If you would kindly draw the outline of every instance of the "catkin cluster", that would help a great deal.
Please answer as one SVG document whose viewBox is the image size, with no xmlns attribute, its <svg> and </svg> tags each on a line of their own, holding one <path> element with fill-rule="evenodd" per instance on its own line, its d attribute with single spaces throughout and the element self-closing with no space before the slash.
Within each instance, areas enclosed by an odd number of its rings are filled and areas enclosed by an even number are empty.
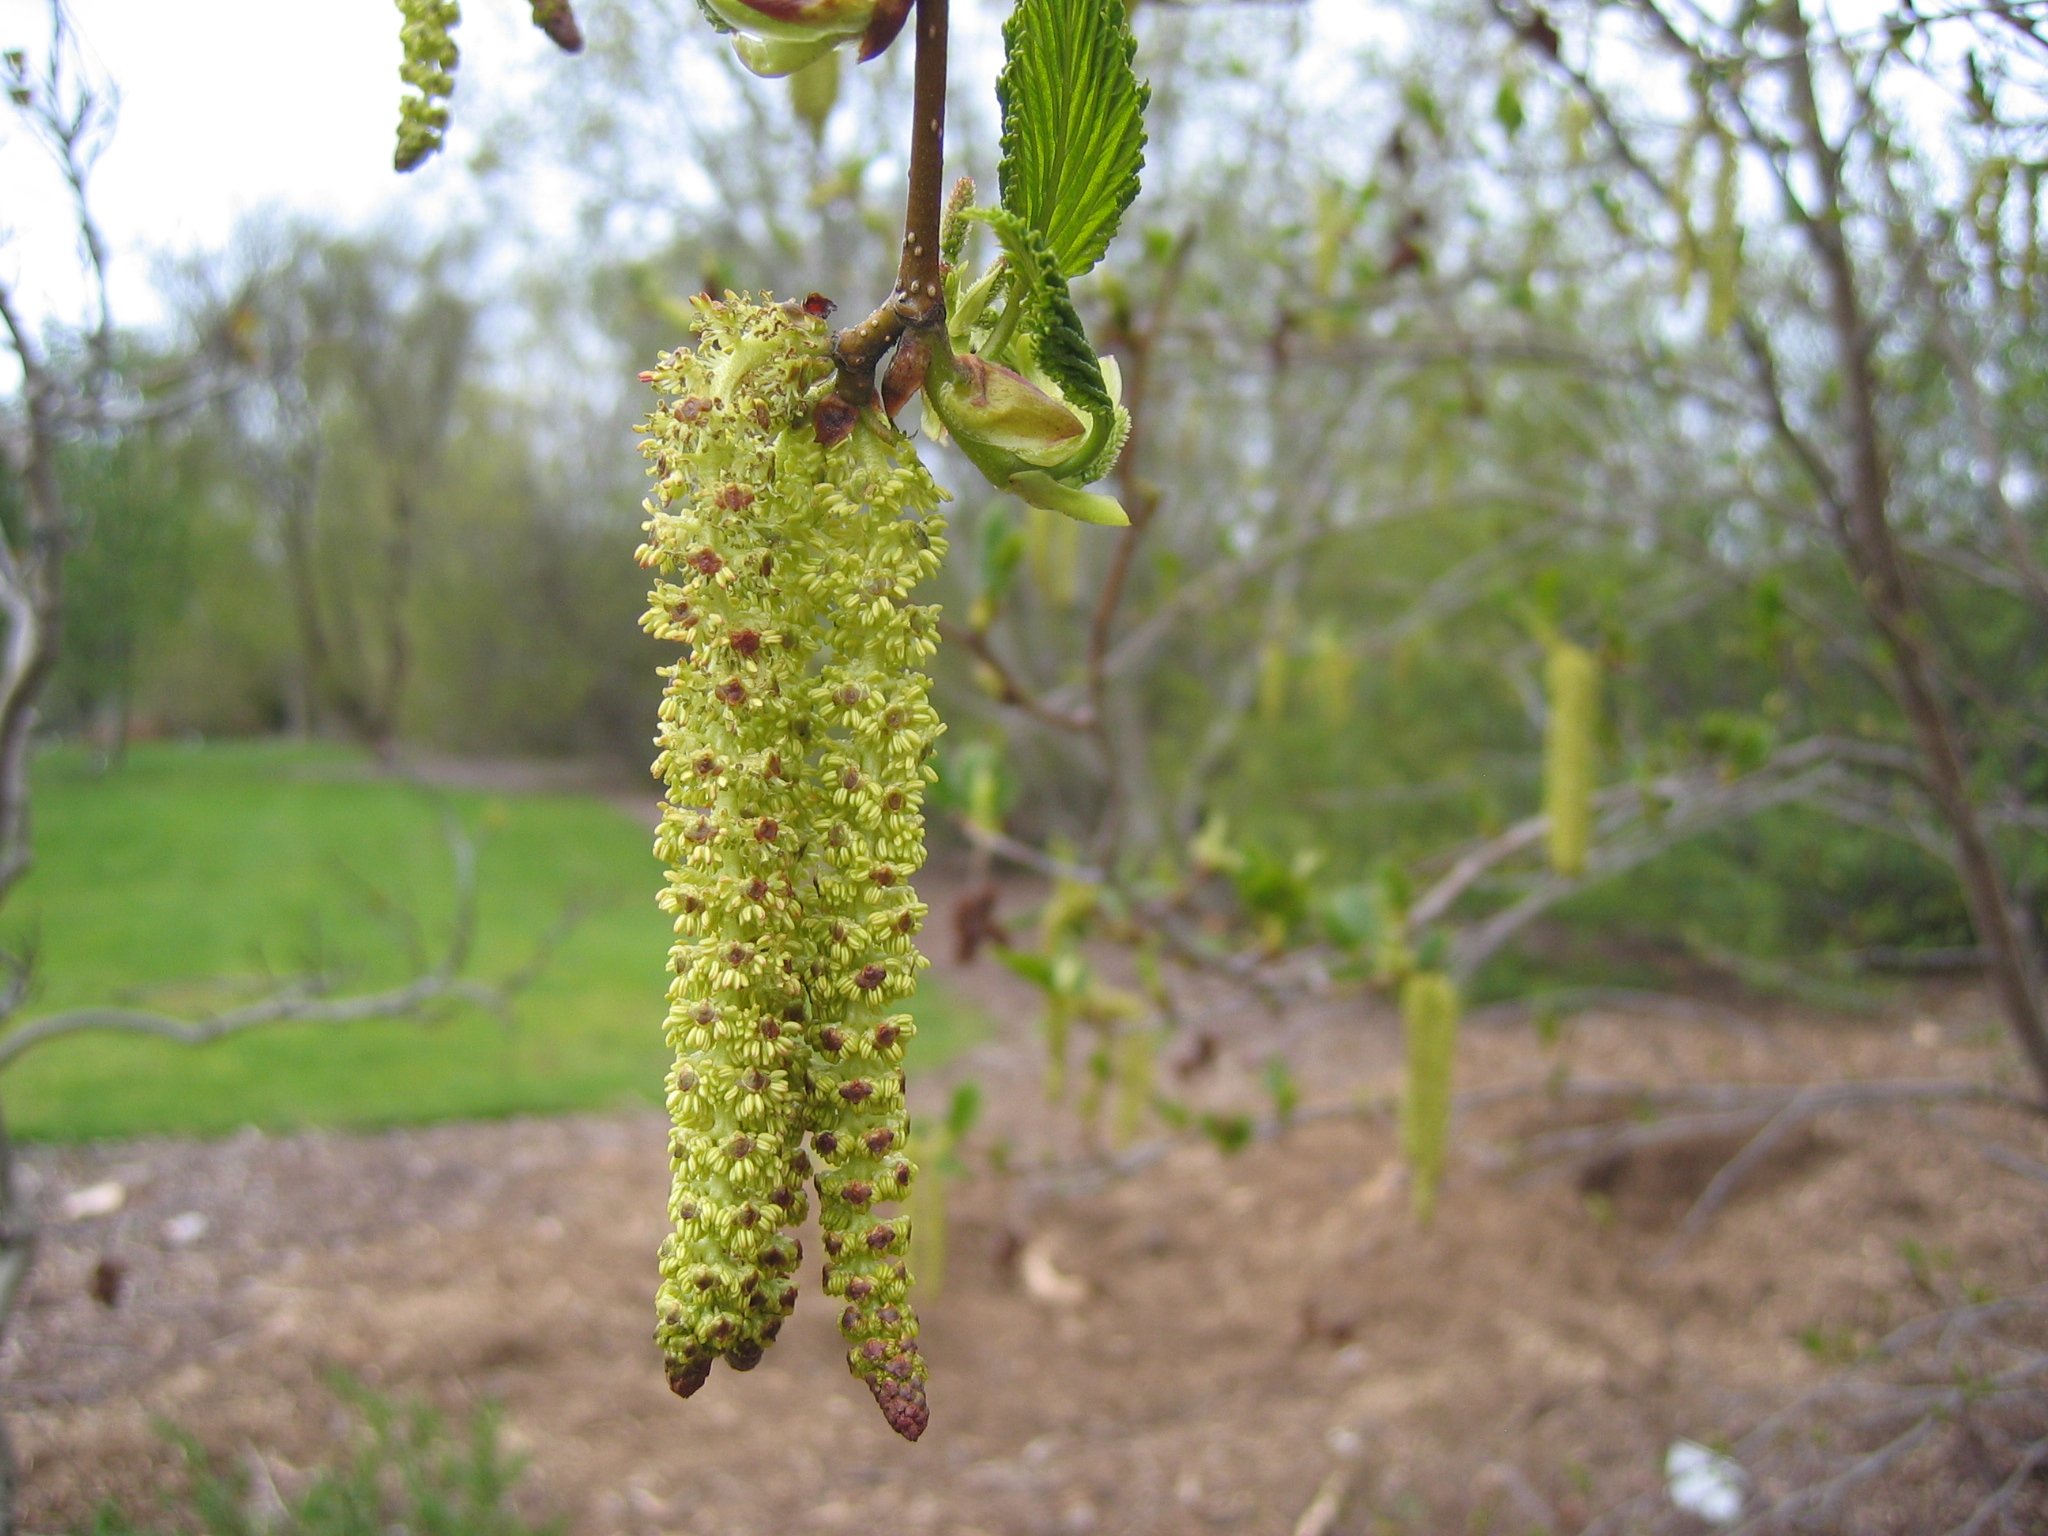
<svg viewBox="0 0 2048 1536">
<path fill-rule="evenodd" d="M 669 868 L 661 903 L 675 918 L 667 1035 L 677 1057 L 670 1084 L 674 1233 L 663 1245 L 656 1329 L 675 1390 L 688 1397 L 721 1357 L 738 1370 L 757 1363 L 794 1303 L 806 1177 L 818 1197 L 827 1293 L 840 1301 L 851 1370 L 867 1382 L 893 1428 L 913 1440 L 926 1424 L 925 1373 L 908 1293 L 908 1217 L 881 1211 L 912 1187 L 902 1061 L 913 1023 L 899 1008 L 925 964 L 914 943 L 927 913 L 909 884 L 924 858 L 922 806 L 939 725 L 921 667 L 937 646 L 937 611 L 908 600 L 943 557 L 942 494 L 894 428 L 867 419 L 835 447 L 821 448 L 811 417 L 832 373 L 824 324 L 800 307 L 728 298 L 698 301 L 697 347 L 664 355 L 647 378 L 662 400 L 641 428 L 655 484 L 639 560 L 657 573 L 643 627 L 686 649 L 667 677 L 654 770 L 667 787 L 656 851 Z"/>
<path fill-rule="evenodd" d="M 1590 651 L 1562 639 L 1550 645 L 1546 661 L 1547 716 L 1544 751 L 1543 799 L 1548 825 L 1548 856 L 1553 870 L 1574 877 L 1583 871 L 1590 843 L 1599 688 L 1598 664 Z"/>
</svg>

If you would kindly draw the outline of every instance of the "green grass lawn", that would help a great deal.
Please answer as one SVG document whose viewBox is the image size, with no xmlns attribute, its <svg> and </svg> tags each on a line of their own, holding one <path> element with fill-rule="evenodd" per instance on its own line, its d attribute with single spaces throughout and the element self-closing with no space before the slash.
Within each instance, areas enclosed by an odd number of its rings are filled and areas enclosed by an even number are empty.
<svg viewBox="0 0 2048 1536">
<path fill-rule="evenodd" d="M 478 842 L 477 976 L 489 980 L 520 968 L 569 909 L 583 914 L 507 1020 L 470 1008 L 437 1020 L 270 1028 L 201 1048 L 109 1034 L 56 1041 L 25 1056 L 0 1079 L 10 1129 L 21 1138 L 54 1140 L 311 1125 L 372 1125 L 656 1103 L 667 1054 L 660 1037 L 668 923 L 651 901 L 660 879 L 645 830 L 615 806 L 581 795 L 442 793 L 392 781 L 341 749 L 264 744 L 138 747 L 123 768 L 101 773 L 82 752 L 56 751 L 39 760 L 34 786 L 36 869 L 0 918 L 0 931 L 37 949 L 37 986 L 21 1019 L 86 1004 L 124 1002 L 198 1013 L 259 994 L 276 979 L 318 967 L 359 988 L 408 974 L 407 919 L 417 923 L 429 953 L 440 953 L 454 908 L 452 861 L 442 822 L 451 812 Z M 933 1065 L 979 1033 L 980 1018 L 928 984 L 918 1001 L 917 1059 Z"/>
</svg>

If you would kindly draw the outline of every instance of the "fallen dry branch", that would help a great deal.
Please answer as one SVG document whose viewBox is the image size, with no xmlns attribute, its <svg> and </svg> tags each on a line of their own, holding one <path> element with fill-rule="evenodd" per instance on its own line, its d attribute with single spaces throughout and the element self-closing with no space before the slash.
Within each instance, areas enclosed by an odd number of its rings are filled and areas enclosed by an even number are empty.
<svg viewBox="0 0 2048 1536">
<path fill-rule="evenodd" d="M 1743 1519 L 1729 1528 L 1732 1536 L 1765 1536 L 1795 1530 L 1875 1530 L 1858 1499 L 1884 1492 L 1935 1500 L 1917 1518 L 1938 1518 L 1949 1536 L 1989 1536 L 2039 1529 L 2042 1469 L 2048 1465 L 2048 1326 L 2048 1286 L 2021 1295 L 1929 1313 L 1904 1324 L 1867 1351 L 1863 1359 L 1763 1418 L 1728 1447 L 1757 1488 L 1776 1482 L 1785 1491 L 1753 1496 Z M 1696 1520 L 1669 1507 L 1662 1490 L 1618 1504 L 1582 1530 L 1581 1536 L 1694 1531 Z M 1938 1500 L 1963 1490 L 1964 1479 L 1944 1476 L 1914 1459 L 1967 1441 L 1979 1484 L 1997 1480 L 1961 1510 L 1940 1508 Z M 1857 1448 L 1830 1453 L 1845 1442 Z"/>
<path fill-rule="evenodd" d="M 1539 1175 L 1572 1170 L 1654 1148 L 1751 1132 L 1770 1132 L 1764 1146 L 1747 1146 L 1702 1194 L 1688 1218 L 1692 1231 L 1702 1228 L 1793 1129 L 1825 1113 L 1938 1104 L 1993 1107 L 2031 1117 L 2048 1118 L 2048 1108 L 2020 1094 L 1982 1083 L 1912 1079 L 1826 1084 L 1696 1084 L 1660 1087 L 1629 1080 L 1546 1079 L 1466 1090 L 1453 1098 L 1453 1117 L 1517 1102 L 1610 1103 L 1629 1106 L 1629 1118 L 1544 1133 L 1504 1149 L 1465 1146 L 1467 1154 L 1498 1168 L 1520 1167 Z M 1213 1138 L 1214 1117 L 1116 1151 L 1045 1162 L 1025 1174 L 1033 1188 L 1069 1195 L 1085 1193 L 1152 1167 L 1179 1148 Z M 1395 1112 L 1394 1099 L 1385 1095 L 1296 1107 L 1287 1112 L 1237 1118 L 1238 1146 L 1268 1141 L 1300 1126 L 1348 1118 L 1387 1119 Z"/>
<path fill-rule="evenodd" d="M 1599 1096 L 1631 1099 L 1653 1118 L 1575 1127 L 1533 1137 L 1516 1147 L 1522 1163 L 1543 1165 L 1563 1162 L 1575 1167 L 1652 1148 L 1755 1130 L 1785 1117 L 1784 1130 L 1828 1112 L 1938 1104 L 1964 1104 L 2003 1108 L 2034 1117 L 2048 1116 L 2048 1108 L 2028 1097 L 1981 1083 L 1940 1080 L 1902 1079 L 1817 1085 L 1710 1085 L 1673 1089 L 1633 1088 L 1618 1084 L 1563 1086 L 1556 1091 L 1571 1097 Z M 1699 1111 L 1664 1118 L 1674 1108 Z"/>
</svg>

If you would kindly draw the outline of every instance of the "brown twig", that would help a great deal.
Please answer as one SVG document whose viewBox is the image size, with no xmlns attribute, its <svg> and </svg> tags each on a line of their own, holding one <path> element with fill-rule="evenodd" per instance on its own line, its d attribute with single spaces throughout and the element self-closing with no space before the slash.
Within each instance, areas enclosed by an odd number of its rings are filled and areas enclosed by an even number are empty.
<svg viewBox="0 0 2048 1536">
<path fill-rule="evenodd" d="M 889 298 L 861 322 L 840 332 L 834 342 L 841 395 L 856 406 L 870 404 L 875 396 L 875 371 L 882 357 L 908 330 L 938 330 L 946 319 L 939 235 L 944 195 L 943 170 L 948 64 L 949 19 L 948 0 L 917 0 L 915 23 L 915 57 L 910 166 L 904 237 L 896 285 Z"/>
<path fill-rule="evenodd" d="M 1524 1163 L 1577 1165 L 1660 1146 L 1741 1133 L 1766 1125 L 1778 1140 L 1795 1125 L 1832 1111 L 1942 1103 L 1962 1103 L 2009 1109 L 2037 1117 L 2048 1113 L 2039 1103 L 2021 1095 L 1979 1083 L 1908 1079 L 1801 1086 L 1789 1089 L 1774 1085 L 1651 1091 L 1640 1101 L 1650 1107 L 1699 1106 L 1702 1112 L 1664 1119 L 1600 1124 L 1549 1133 L 1524 1142 L 1518 1150 Z"/>
<path fill-rule="evenodd" d="M 1157 342 L 1176 299 L 1195 237 L 1192 227 L 1181 234 L 1167 263 L 1146 324 L 1127 336 L 1131 365 L 1125 370 L 1126 402 L 1132 425 L 1117 467 L 1118 484 L 1130 522 L 1118 537 L 1090 624 L 1085 672 L 1090 715 L 1102 759 L 1108 802 L 1102 825 L 1101 853 L 1112 856 L 1120 831 L 1125 795 L 1125 762 L 1114 736 L 1108 705 L 1108 660 L 1120 610 L 1138 550 L 1163 501 L 1161 490 L 1142 476 L 1143 428 Z"/>
<path fill-rule="evenodd" d="M 1061 732 L 1084 733 L 1093 727 L 1093 713 L 1086 709 L 1063 710 L 1036 693 L 994 646 L 985 630 L 941 621 L 941 637 L 947 642 L 961 646 L 991 671 L 1000 690 L 996 697 L 997 703 L 1019 709 L 1042 724 Z"/>
</svg>

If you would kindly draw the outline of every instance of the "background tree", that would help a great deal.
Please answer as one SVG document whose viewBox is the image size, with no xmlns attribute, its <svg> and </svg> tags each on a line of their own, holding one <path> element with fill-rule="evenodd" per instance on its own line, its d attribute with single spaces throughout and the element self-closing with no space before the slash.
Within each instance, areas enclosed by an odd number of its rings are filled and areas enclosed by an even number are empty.
<svg viewBox="0 0 2048 1536">
<path fill-rule="evenodd" d="M 1909 9 L 1866 31 L 1786 0 L 1771 6 L 1672 13 L 1652 4 L 1556 23 L 1541 12 L 1496 7 L 1521 40 L 1564 81 L 1593 120 L 1588 180 L 1607 194 L 1608 216 L 1625 248 L 1703 277 L 1708 338 L 1726 340 L 1717 372 L 1743 423 L 1770 444 L 1746 469 L 1754 491 L 1729 511 L 1765 514 L 1762 530 L 1728 527 L 1725 536 L 1790 554 L 1820 535 L 1841 566 L 1808 577 L 1795 603 L 1881 691 L 1914 760 L 1872 763 L 1830 793 L 1829 804 L 1848 819 L 1896 830 L 1951 866 L 2009 1025 L 2042 1089 L 2048 1090 L 2048 1024 L 2030 889 L 2039 892 L 2038 709 L 2030 691 L 2045 621 L 2039 524 L 2015 498 L 2035 481 L 2015 410 L 1993 404 L 2036 367 L 2025 318 L 2040 301 L 2024 252 L 2038 246 L 2038 206 L 2004 208 L 2013 168 L 2038 130 L 2041 42 L 2027 22 L 1997 11 L 1931 19 Z M 1912 94 L 1928 82 L 1964 103 L 1960 156 L 1914 143 Z M 1609 79 L 1620 58 L 1683 83 L 1687 115 L 1664 119 Z M 1711 175 L 1711 203 L 1695 215 L 1700 184 Z"/>
</svg>

